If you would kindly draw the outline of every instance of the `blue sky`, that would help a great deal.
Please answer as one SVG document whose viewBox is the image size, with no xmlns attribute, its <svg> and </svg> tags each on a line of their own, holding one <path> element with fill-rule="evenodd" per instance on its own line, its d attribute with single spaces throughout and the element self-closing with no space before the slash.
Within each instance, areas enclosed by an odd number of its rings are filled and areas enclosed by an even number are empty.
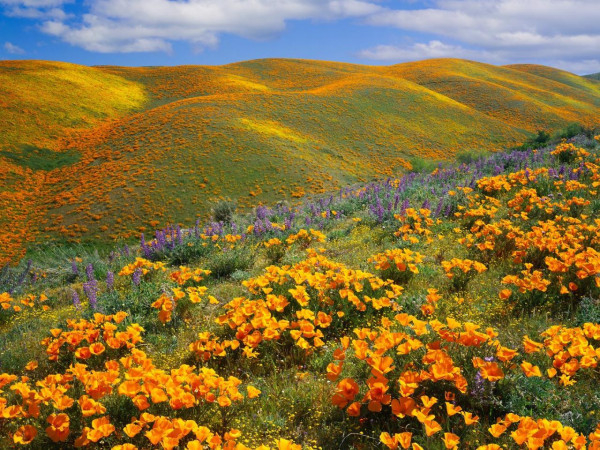
<svg viewBox="0 0 600 450">
<path fill-rule="evenodd" d="M 365 64 L 389 64 L 438 57 L 466 58 L 494 64 L 527 63 L 544 64 L 582 74 L 600 71 L 600 8 L 596 0 L 257 0 L 0 0 L 0 59 L 40 59 L 65 61 L 89 65 L 102 64 L 129 65 L 223 64 L 256 58 L 281 57 L 342 61 Z"/>
</svg>

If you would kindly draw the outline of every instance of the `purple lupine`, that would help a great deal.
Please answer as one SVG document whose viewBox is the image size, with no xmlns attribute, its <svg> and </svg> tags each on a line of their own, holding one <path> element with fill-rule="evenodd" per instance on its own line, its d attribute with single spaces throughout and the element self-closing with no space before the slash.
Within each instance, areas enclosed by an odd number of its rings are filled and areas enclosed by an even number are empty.
<svg viewBox="0 0 600 450">
<path fill-rule="evenodd" d="M 94 269 L 92 264 L 91 263 L 86 266 L 86 277 L 88 281 L 89 282 L 93 280 L 94 280 Z"/>
<path fill-rule="evenodd" d="M 263 220 L 268 217 L 269 212 L 268 208 L 266 206 L 260 205 L 257 207 L 256 207 L 255 211 L 257 219 L 262 220 Z"/>
<path fill-rule="evenodd" d="M 141 236 L 141 242 L 140 246 L 142 253 L 147 260 L 151 257 L 152 251 L 150 247 L 146 244 L 144 233 L 142 233 Z"/>
<path fill-rule="evenodd" d="M 576 180 L 578 179 L 581 172 L 578 170 L 571 170 L 569 175 L 569 179 L 572 180 Z"/>
<path fill-rule="evenodd" d="M 106 282 L 107 288 L 110 292 L 111 291 L 114 289 L 114 274 L 113 272 L 109 270 L 107 273 L 106 278 Z"/>
<path fill-rule="evenodd" d="M 396 210 L 400 199 L 400 197 L 398 193 L 396 193 L 394 197 L 394 200 L 393 209 Z"/>
<path fill-rule="evenodd" d="M 71 267 L 73 275 L 78 276 L 79 272 L 77 262 L 74 258 L 71 262 Z"/>
<path fill-rule="evenodd" d="M 371 212 L 373 213 L 379 223 L 383 222 L 384 218 L 385 211 L 383 206 L 380 201 L 378 197 L 377 199 L 377 203 L 374 205 L 370 205 Z"/>
<path fill-rule="evenodd" d="M 133 283 L 135 286 L 139 286 L 141 282 L 142 273 L 141 269 L 137 268 L 133 273 L 132 278 Z"/>
<path fill-rule="evenodd" d="M 436 217 L 436 218 L 440 216 L 443 206 L 444 201 L 443 200 L 441 197 L 436 208 L 434 212 L 434 217 Z"/>
<path fill-rule="evenodd" d="M 261 221 L 257 219 L 254 224 L 254 226 L 253 231 L 256 236 L 258 236 L 262 234 L 264 230 L 263 229 L 263 225 Z"/>
<path fill-rule="evenodd" d="M 89 301 L 90 307 L 94 310 L 96 310 L 97 302 L 98 285 L 96 280 L 93 279 L 87 283 L 83 283 L 83 290 Z"/>
<path fill-rule="evenodd" d="M 482 400 L 485 393 L 486 387 L 485 379 L 481 376 L 481 371 L 479 370 L 475 377 L 473 386 L 471 390 L 471 394 L 477 399 Z M 490 362 L 494 361 L 495 359 L 493 356 L 483 358 L 485 361 Z M 494 382 L 490 382 L 490 385 L 493 385 Z"/>
<path fill-rule="evenodd" d="M 78 311 L 81 307 L 81 304 L 79 296 L 77 292 L 78 291 L 73 290 L 72 294 L 72 298 L 73 304 Z"/>
<path fill-rule="evenodd" d="M 400 215 L 404 215 L 406 211 L 410 206 L 410 204 L 409 199 L 405 199 L 402 204 L 400 210 Z"/>
<path fill-rule="evenodd" d="M 181 245 L 183 244 L 183 238 L 180 225 L 178 223 L 176 231 L 177 244 Z"/>
<path fill-rule="evenodd" d="M 452 205 L 450 204 L 449 203 L 445 209 L 444 214 L 444 215 L 446 218 L 449 217 L 452 212 Z"/>
<path fill-rule="evenodd" d="M 166 233 L 163 229 L 163 231 L 156 230 L 156 250 L 161 251 L 165 249 L 166 245 Z"/>
</svg>

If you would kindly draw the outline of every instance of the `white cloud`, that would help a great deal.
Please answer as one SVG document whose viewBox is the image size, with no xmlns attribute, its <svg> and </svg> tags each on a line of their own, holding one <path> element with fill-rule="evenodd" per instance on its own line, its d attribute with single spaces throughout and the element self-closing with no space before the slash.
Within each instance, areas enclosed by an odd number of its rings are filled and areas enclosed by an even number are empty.
<svg viewBox="0 0 600 450">
<path fill-rule="evenodd" d="M 95 0 L 88 11 L 77 24 L 62 20 L 50 20 L 43 23 L 41 29 L 48 34 L 56 36 L 69 43 L 98 52 L 169 51 L 173 41 L 188 41 L 196 48 L 216 46 L 221 33 L 228 33 L 256 40 L 266 39 L 283 31 L 288 20 L 333 20 L 350 17 L 361 17 L 376 13 L 383 9 L 373 0 L 190 0 L 185 1 L 165 0 Z"/>
<path fill-rule="evenodd" d="M 541 62 L 570 70 L 577 66 L 582 70 L 599 70 L 598 57 L 600 46 L 600 8 L 596 0 L 438 0 L 433 2 L 434 7 L 408 10 L 388 9 L 372 14 L 366 20 L 369 25 L 394 27 L 402 30 L 432 34 L 458 43 L 454 50 L 446 44 L 432 46 L 433 41 L 426 44 L 416 44 L 406 47 L 381 46 L 365 50 L 360 53 L 364 58 L 383 59 L 387 54 L 389 60 L 413 60 L 420 49 L 425 54 L 438 52 L 459 57 L 463 54 L 472 54 L 483 60 L 502 62 Z"/>
<path fill-rule="evenodd" d="M 436 57 L 458 57 L 500 64 L 527 62 L 537 62 L 581 73 L 600 70 L 599 56 L 600 42 L 600 0 L 405 0 L 401 1 L 379 0 L 88 0 L 82 2 L 85 13 L 67 14 L 67 5 L 75 0 L 0 0 L 5 14 L 35 19 L 42 31 L 63 41 L 94 52 L 170 52 L 174 42 L 188 42 L 196 53 L 217 46 L 222 34 L 229 34 L 256 40 L 265 40 L 285 31 L 287 22 L 295 20 L 334 21 L 346 18 L 358 18 L 367 26 L 399 29 L 399 39 L 411 38 L 411 33 L 423 33 L 428 37 L 422 42 L 394 45 L 384 42 L 377 46 L 361 50 L 358 55 L 365 59 L 392 62 L 398 62 Z"/>
<path fill-rule="evenodd" d="M 4 6 L 4 12 L 7 16 L 14 17 L 18 17 L 32 19 L 44 19 L 65 20 L 68 16 L 62 8 L 66 4 L 71 2 L 74 0 L 0 0 L 0 6 Z"/>
<path fill-rule="evenodd" d="M 449 57 L 454 58 L 472 59 L 480 61 L 486 61 L 490 62 L 494 59 L 494 55 L 486 52 L 468 49 L 460 46 L 447 44 L 437 40 L 433 40 L 427 43 L 417 43 L 406 46 L 381 45 L 359 52 L 359 56 L 368 59 L 383 61 L 413 61 L 432 58 L 445 58 Z"/>
<path fill-rule="evenodd" d="M 4 46 L 3 46 L 5 51 L 11 54 L 24 54 L 25 52 L 22 48 L 10 42 L 5 42 Z"/>
</svg>

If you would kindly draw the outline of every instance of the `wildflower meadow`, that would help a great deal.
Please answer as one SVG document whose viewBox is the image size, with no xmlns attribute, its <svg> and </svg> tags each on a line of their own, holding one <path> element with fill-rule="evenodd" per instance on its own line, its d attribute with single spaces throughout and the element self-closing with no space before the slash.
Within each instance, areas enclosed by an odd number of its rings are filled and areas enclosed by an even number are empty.
<svg viewBox="0 0 600 450">
<path fill-rule="evenodd" d="M 249 214 L 220 207 L 219 220 L 197 221 L 142 233 L 135 242 L 109 248 L 55 244 L 44 255 L 0 271 L 0 448 L 216 449 L 502 449 L 600 449 L 600 376 L 600 136 L 578 135 L 543 147 L 497 152 L 402 175 L 349 185 L 331 193 L 310 196 L 296 205 L 284 202 L 256 206 Z"/>
</svg>

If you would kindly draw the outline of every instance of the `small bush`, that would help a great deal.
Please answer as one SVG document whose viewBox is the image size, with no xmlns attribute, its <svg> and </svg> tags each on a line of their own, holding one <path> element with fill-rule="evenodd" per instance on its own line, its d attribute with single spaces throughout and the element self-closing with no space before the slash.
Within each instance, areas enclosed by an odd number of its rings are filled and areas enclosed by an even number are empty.
<svg viewBox="0 0 600 450">
<path fill-rule="evenodd" d="M 485 151 L 466 150 L 456 153 L 456 159 L 459 163 L 468 165 L 483 158 L 488 157 L 489 153 Z"/>
<path fill-rule="evenodd" d="M 545 146 L 549 144 L 551 139 L 550 135 L 547 131 L 543 130 L 538 130 L 536 136 L 529 139 L 520 147 L 523 149 L 537 149 Z"/>
<path fill-rule="evenodd" d="M 597 299 L 589 297 L 584 297 L 580 302 L 578 310 L 576 314 L 576 322 L 577 326 L 581 326 L 587 322 L 596 323 L 600 323 L 600 299 Z"/>
<path fill-rule="evenodd" d="M 211 272 L 211 276 L 217 279 L 229 277 L 236 271 L 244 271 L 250 267 L 253 261 L 249 252 L 238 249 L 234 249 L 232 250 L 226 250 L 216 254 L 210 259 L 208 268 Z"/>
<path fill-rule="evenodd" d="M 426 160 L 422 158 L 418 157 L 414 157 L 410 159 L 411 168 L 412 166 L 411 172 L 422 173 L 428 173 L 433 172 L 437 168 L 438 164 L 437 162 L 430 160 Z"/>
<path fill-rule="evenodd" d="M 215 204 L 212 209 L 212 216 L 213 220 L 217 222 L 230 223 L 232 220 L 237 207 L 236 203 L 230 200 L 223 200 Z"/>
<path fill-rule="evenodd" d="M 189 242 L 185 242 L 181 245 L 177 245 L 171 250 L 164 249 L 164 251 L 155 253 L 152 259 L 158 261 L 167 261 L 169 265 L 176 266 L 185 265 L 197 261 L 208 254 L 212 247 L 206 244 L 204 241 L 198 239 Z"/>
<path fill-rule="evenodd" d="M 585 134 L 586 130 L 583 126 L 577 123 L 571 123 L 564 128 L 556 132 L 553 136 L 554 140 L 570 139 L 576 136 L 581 134 Z"/>
</svg>

